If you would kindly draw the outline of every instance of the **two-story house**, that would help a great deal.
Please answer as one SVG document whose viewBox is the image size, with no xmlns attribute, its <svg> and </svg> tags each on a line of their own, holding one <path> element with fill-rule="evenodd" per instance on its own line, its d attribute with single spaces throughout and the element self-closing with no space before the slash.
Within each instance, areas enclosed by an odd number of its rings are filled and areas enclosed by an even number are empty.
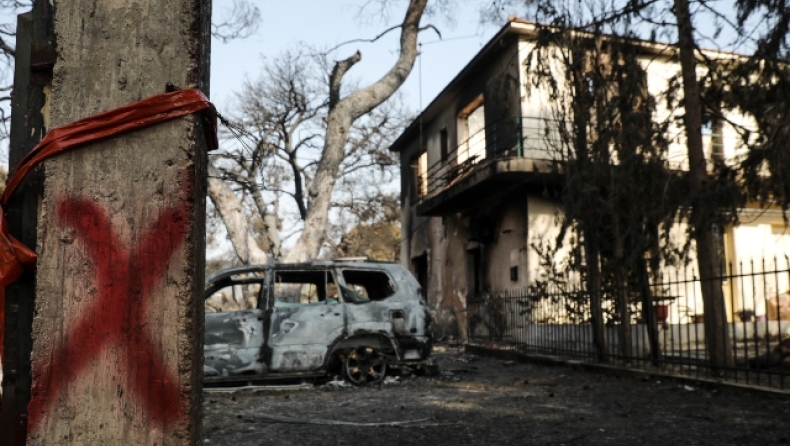
<svg viewBox="0 0 790 446">
<path fill-rule="evenodd" d="M 554 129 L 546 96 L 535 90 L 526 62 L 532 56 L 537 34 L 535 25 L 514 19 L 505 25 L 394 142 L 390 149 L 401 155 L 402 244 L 400 257 L 422 284 L 434 316 L 438 336 L 465 336 L 467 299 L 487 291 L 520 288 L 530 285 L 539 273 L 541 259 L 531 245 L 558 235 L 557 217 L 563 209 L 545 192 L 563 187 L 562 164 L 550 147 Z M 742 224 L 722 230 L 722 250 L 728 261 L 770 258 L 790 251 L 790 235 L 779 211 L 743 209 Z M 634 41 L 640 52 L 648 90 L 658 98 L 680 70 L 673 46 Z M 706 137 L 707 156 L 727 159 L 738 156 L 743 149 L 732 123 L 748 126 L 750 122 L 735 112 L 727 112 L 727 121 Z M 679 119 L 667 129 L 670 145 L 666 162 L 683 170 L 688 155 Z M 733 286 L 727 302 L 731 315 L 750 306 Z M 657 105 L 656 114 L 682 116 L 682 108 Z M 774 290 L 761 290 L 762 294 L 783 291 L 788 287 L 787 277 L 777 278 Z M 669 322 L 680 323 L 681 308 L 673 309 Z M 751 308 L 759 314 L 766 308 Z M 716 57 L 729 57 L 725 52 Z"/>
</svg>

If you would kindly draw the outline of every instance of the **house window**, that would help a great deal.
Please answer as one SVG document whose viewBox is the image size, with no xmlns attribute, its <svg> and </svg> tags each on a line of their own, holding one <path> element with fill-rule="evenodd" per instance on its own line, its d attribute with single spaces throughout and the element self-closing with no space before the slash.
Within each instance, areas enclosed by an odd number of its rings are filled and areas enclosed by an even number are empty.
<svg viewBox="0 0 790 446">
<path fill-rule="evenodd" d="M 711 143 L 711 156 L 714 161 L 724 161 L 724 143 L 723 138 L 724 124 L 722 119 L 716 118 L 712 124 Z"/>
<path fill-rule="evenodd" d="M 428 163 L 427 152 L 423 151 L 417 156 L 412 159 L 411 164 L 411 197 L 414 202 L 426 196 L 428 192 L 428 177 L 427 179 Z"/>
<path fill-rule="evenodd" d="M 466 163 L 471 164 L 475 164 L 485 158 L 486 146 L 485 112 L 483 102 L 483 97 L 481 94 L 465 108 L 462 111 L 459 115 L 460 125 L 463 134 L 462 143 L 458 149 L 457 160 L 459 165 Z"/>
</svg>

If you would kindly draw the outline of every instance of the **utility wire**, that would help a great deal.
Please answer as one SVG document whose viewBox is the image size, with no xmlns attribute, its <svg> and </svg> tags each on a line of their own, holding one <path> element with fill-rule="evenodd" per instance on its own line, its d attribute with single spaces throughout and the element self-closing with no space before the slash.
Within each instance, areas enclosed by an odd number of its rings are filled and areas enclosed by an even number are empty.
<svg viewBox="0 0 790 446">
<path fill-rule="evenodd" d="M 452 41 L 458 40 L 462 40 L 482 37 L 482 34 L 475 34 L 473 35 L 468 35 L 455 37 L 444 39 L 439 39 L 421 43 L 420 45 L 430 45 Z"/>
</svg>

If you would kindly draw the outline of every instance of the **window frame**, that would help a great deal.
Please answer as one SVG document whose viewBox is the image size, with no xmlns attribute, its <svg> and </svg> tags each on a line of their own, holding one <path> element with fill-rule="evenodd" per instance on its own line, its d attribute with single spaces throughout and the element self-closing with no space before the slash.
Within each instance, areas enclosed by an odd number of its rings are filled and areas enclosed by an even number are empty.
<svg viewBox="0 0 790 446">
<path fill-rule="evenodd" d="M 268 273 L 264 273 L 264 276 L 254 276 L 242 278 L 239 278 L 235 276 L 230 276 L 222 280 L 212 283 L 210 287 L 204 290 L 204 307 L 206 301 L 217 292 L 229 287 L 234 287 L 238 285 L 259 284 L 260 287 L 257 294 L 256 305 L 253 309 L 257 309 L 261 310 L 266 308 L 267 292 L 267 279 Z"/>
<path fill-rule="evenodd" d="M 269 273 L 269 284 L 267 293 L 268 297 L 267 309 L 287 308 L 283 306 L 280 307 L 276 306 L 277 300 L 275 294 L 275 290 L 277 283 L 277 273 L 324 273 L 324 277 L 323 300 L 305 304 L 300 303 L 291 307 L 294 308 L 299 308 L 322 305 L 336 305 L 344 303 L 342 296 L 341 286 L 337 278 L 337 273 L 334 268 L 326 268 L 306 267 L 302 266 L 297 268 L 272 268 Z M 338 293 L 338 298 L 337 303 L 330 303 L 328 300 L 328 287 L 331 282 L 337 287 Z M 319 298 L 321 293 L 317 291 Z"/>
<path fill-rule="evenodd" d="M 337 270 L 337 276 L 343 283 L 339 285 L 342 287 L 341 296 L 345 303 L 356 304 L 368 304 L 378 302 L 384 302 L 398 294 L 399 290 L 397 283 L 389 272 L 383 269 L 367 268 L 360 268 L 338 267 Z M 345 293 L 351 290 L 350 286 L 346 281 L 344 273 L 346 270 L 356 272 L 383 274 L 387 278 L 389 286 L 392 290 L 386 297 L 374 300 L 369 298 L 369 293 L 366 288 L 366 292 L 368 299 L 367 301 L 355 301 L 347 300 Z"/>
<path fill-rule="evenodd" d="M 411 158 L 409 168 L 410 166 L 410 197 L 413 202 L 427 197 L 428 193 L 428 155 L 427 151 L 423 146 L 423 149 L 417 153 Z M 424 175 L 424 180 L 420 179 Z"/>
</svg>

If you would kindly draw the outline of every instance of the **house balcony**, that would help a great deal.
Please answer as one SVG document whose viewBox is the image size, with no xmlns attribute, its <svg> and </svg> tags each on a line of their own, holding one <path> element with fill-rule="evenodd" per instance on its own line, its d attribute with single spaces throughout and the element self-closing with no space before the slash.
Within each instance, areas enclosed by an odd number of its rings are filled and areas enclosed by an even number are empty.
<svg viewBox="0 0 790 446">
<path fill-rule="evenodd" d="M 547 187 L 558 187 L 562 186 L 563 161 L 571 158 L 558 133 L 560 127 L 556 121 L 541 118 L 525 117 L 515 117 L 491 122 L 485 127 L 472 134 L 453 150 L 442 154 L 439 161 L 415 170 L 412 174 L 416 181 L 415 189 L 418 193 L 415 199 L 417 214 L 425 216 L 442 216 L 478 207 L 480 203 L 504 194 L 517 187 L 533 185 L 537 191 Z M 736 166 L 749 150 L 740 137 L 730 133 L 725 134 L 708 132 L 702 136 L 708 169 L 712 174 L 716 165 Z M 672 142 L 667 148 L 665 163 L 668 169 L 681 172 L 689 170 L 688 150 L 682 137 Z"/>
<path fill-rule="evenodd" d="M 416 202 L 418 215 L 441 216 L 476 207 L 482 202 L 490 200 L 519 186 L 532 185 L 539 187 L 548 185 L 555 186 L 561 184 L 562 172 L 561 162 L 563 158 L 556 128 L 549 120 L 536 118 L 517 117 L 494 122 L 470 136 L 454 149 L 443 155 L 439 161 L 429 166 L 422 172 L 414 172 L 417 182 L 416 189 L 420 192 Z"/>
</svg>

